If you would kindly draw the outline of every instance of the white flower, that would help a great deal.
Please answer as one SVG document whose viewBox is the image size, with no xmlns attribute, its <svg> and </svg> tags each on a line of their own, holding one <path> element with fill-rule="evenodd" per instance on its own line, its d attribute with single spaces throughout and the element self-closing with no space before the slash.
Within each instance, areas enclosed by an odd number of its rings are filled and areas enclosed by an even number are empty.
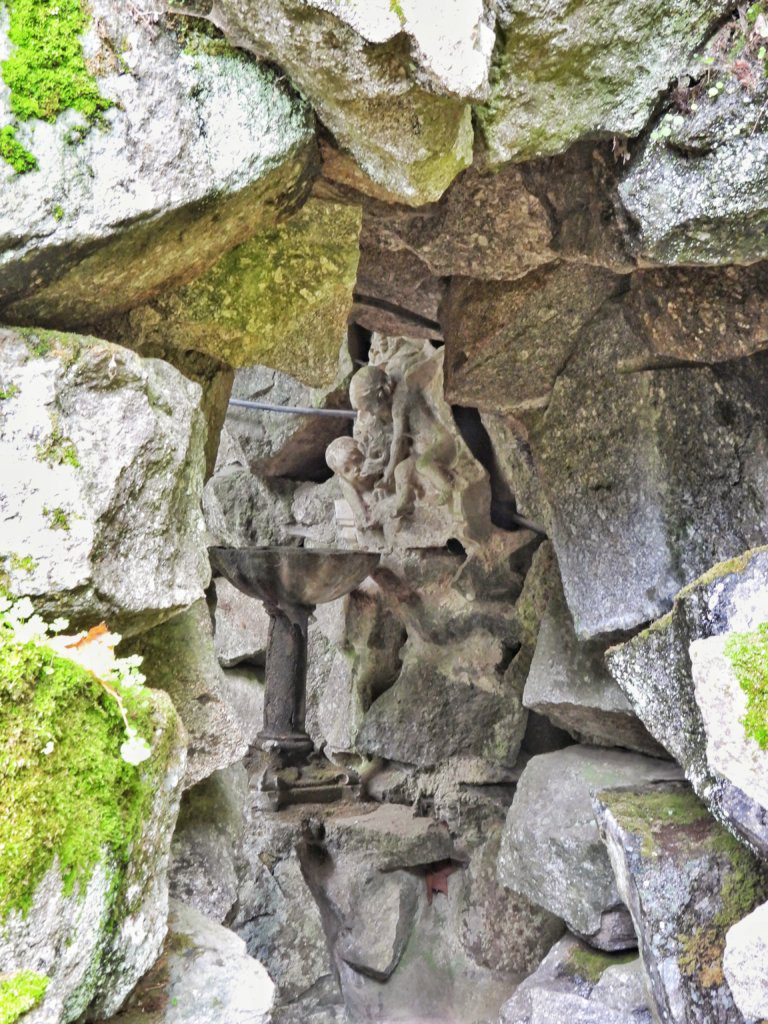
<svg viewBox="0 0 768 1024">
<path fill-rule="evenodd" d="M 121 746 L 120 751 L 122 759 L 129 764 L 133 765 L 137 765 L 145 761 L 151 756 L 151 750 L 147 741 L 136 735 L 132 735 Z"/>
<path fill-rule="evenodd" d="M 54 742 L 49 740 L 43 749 L 42 753 L 47 756 L 53 752 L 54 748 Z"/>
</svg>

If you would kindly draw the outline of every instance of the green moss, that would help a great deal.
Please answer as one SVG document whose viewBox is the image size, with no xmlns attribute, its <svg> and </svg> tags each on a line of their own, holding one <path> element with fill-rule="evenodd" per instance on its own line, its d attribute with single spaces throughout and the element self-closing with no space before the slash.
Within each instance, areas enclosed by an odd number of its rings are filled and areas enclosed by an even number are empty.
<svg viewBox="0 0 768 1024">
<path fill-rule="evenodd" d="M 47 439 L 36 446 L 36 457 L 39 461 L 44 462 L 52 466 L 66 464 L 79 469 L 80 463 L 76 448 L 72 441 L 63 434 L 56 417 L 52 415 L 52 426 L 51 433 Z"/>
<path fill-rule="evenodd" d="M 62 205 L 57 203 L 53 206 L 52 215 L 57 222 L 61 221 L 65 215 L 65 211 Z"/>
<path fill-rule="evenodd" d="M 33 971 L 25 970 L 8 977 L 0 978 L 0 1024 L 15 1024 L 26 1013 L 33 1009 L 42 1001 L 50 980 L 45 976 Z"/>
<path fill-rule="evenodd" d="M 628 963 L 636 959 L 637 955 L 635 951 L 624 954 L 610 954 L 593 950 L 583 946 L 578 946 L 573 948 L 563 969 L 564 973 L 572 977 L 578 977 L 594 985 L 597 984 L 605 970 L 610 967 Z"/>
<path fill-rule="evenodd" d="M 4 634 L 0 639 L 0 784 L 3 794 L 3 814 L 0 820 L 0 922 L 11 910 L 28 911 L 38 885 L 57 857 L 67 894 L 86 884 L 97 864 L 106 858 L 118 878 L 152 801 L 151 767 L 162 754 L 157 750 L 144 772 L 122 760 L 119 749 L 126 735 L 117 704 L 86 670 L 33 641 L 20 646 Z M 152 704 L 149 695 L 142 690 L 122 691 L 131 720 L 141 735 L 153 735 Z"/>
<path fill-rule="evenodd" d="M 23 571 L 31 573 L 36 569 L 37 563 L 31 555 L 21 556 L 15 553 L 10 555 L 10 567 L 12 571 Z"/>
<path fill-rule="evenodd" d="M 0 131 L 0 157 L 14 169 L 18 175 L 38 169 L 38 162 L 34 155 L 27 150 L 16 138 L 16 128 L 11 125 L 6 125 Z"/>
<path fill-rule="evenodd" d="M 50 529 L 61 529 L 68 532 L 70 528 L 70 518 L 68 513 L 61 507 L 56 507 L 51 509 L 44 505 L 43 513 L 48 519 Z"/>
<path fill-rule="evenodd" d="M 100 94 L 97 82 L 86 66 L 80 36 L 88 24 L 81 0 L 5 0 L 10 16 L 8 37 L 14 48 L 10 55 L 2 64 L 2 78 L 11 91 L 10 104 L 12 112 L 21 120 L 36 118 L 51 122 L 61 113 L 69 109 L 77 110 L 91 123 L 112 104 Z"/>
<path fill-rule="evenodd" d="M 663 789 L 653 793 L 619 789 L 600 792 L 599 799 L 612 813 L 622 828 L 642 838 L 642 856 L 651 857 L 658 845 L 664 830 L 670 826 L 678 827 L 691 825 L 710 817 L 708 810 L 691 790 L 668 791 Z"/>
<path fill-rule="evenodd" d="M 166 25 L 172 29 L 185 53 L 189 55 L 233 56 L 243 60 L 249 59 L 244 53 L 231 45 L 221 31 L 206 18 L 175 14 L 167 16 Z"/>
<path fill-rule="evenodd" d="M 6 385 L 0 384 L 0 402 L 14 397 L 19 393 L 19 389 L 17 385 L 13 383 Z"/>
<path fill-rule="evenodd" d="M 741 688 L 747 696 L 747 710 L 742 722 L 746 735 L 757 743 L 762 750 L 768 750 L 768 623 L 762 623 L 755 632 L 749 633 L 733 634 L 726 642 L 724 650 L 732 665 L 737 679 Z"/>
<path fill-rule="evenodd" d="M 718 911 L 706 926 L 698 927 L 689 935 L 677 935 L 681 948 L 678 963 L 683 974 L 696 980 L 705 990 L 725 984 L 722 966 L 726 935 L 729 928 L 765 900 L 768 880 L 765 869 L 747 849 L 722 827 L 716 826 L 708 842 L 710 849 L 726 859 L 726 865 L 723 869 Z"/>
</svg>

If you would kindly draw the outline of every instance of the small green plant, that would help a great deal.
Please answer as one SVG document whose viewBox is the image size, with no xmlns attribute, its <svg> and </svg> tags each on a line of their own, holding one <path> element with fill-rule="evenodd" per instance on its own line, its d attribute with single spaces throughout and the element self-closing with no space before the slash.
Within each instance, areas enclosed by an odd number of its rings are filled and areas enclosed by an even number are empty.
<svg viewBox="0 0 768 1024">
<path fill-rule="evenodd" d="M 747 697 L 747 710 L 742 722 L 746 735 L 755 741 L 762 750 L 768 750 L 768 623 L 763 623 L 755 632 L 734 634 L 727 639 L 724 650 L 732 665 L 738 682 Z"/>
<path fill-rule="evenodd" d="M 51 509 L 44 505 L 43 512 L 44 516 L 48 519 L 50 530 L 60 529 L 66 531 L 70 531 L 70 518 L 68 513 L 61 507 L 56 507 Z"/>
<path fill-rule="evenodd" d="M 12 571 L 21 572 L 21 571 L 29 573 L 33 572 L 37 567 L 37 563 L 31 555 L 21 556 L 15 553 L 10 555 L 9 561 L 10 567 Z"/>
<path fill-rule="evenodd" d="M 65 211 L 62 205 L 57 203 L 53 206 L 52 215 L 57 222 L 61 221 L 65 215 Z"/>
<path fill-rule="evenodd" d="M 33 971 L 26 970 L 0 978 L 0 1024 L 15 1024 L 25 1014 L 39 1005 L 45 995 L 49 982 L 48 977 Z"/>
<path fill-rule="evenodd" d="M 63 434 L 57 419 L 52 416 L 52 430 L 46 441 L 39 443 L 36 447 L 36 457 L 39 461 L 44 462 L 52 466 L 65 464 L 78 469 L 81 464 L 75 446 L 71 440 Z"/>
<path fill-rule="evenodd" d="M 4 401 L 15 397 L 19 392 L 19 387 L 13 383 L 6 385 L 0 384 L 0 401 Z"/>
<path fill-rule="evenodd" d="M 10 165 L 17 174 L 22 174 L 38 169 L 38 162 L 34 155 L 27 150 L 16 138 L 16 128 L 11 125 L 6 125 L 0 131 L 0 156 L 6 163 Z"/>
</svg>

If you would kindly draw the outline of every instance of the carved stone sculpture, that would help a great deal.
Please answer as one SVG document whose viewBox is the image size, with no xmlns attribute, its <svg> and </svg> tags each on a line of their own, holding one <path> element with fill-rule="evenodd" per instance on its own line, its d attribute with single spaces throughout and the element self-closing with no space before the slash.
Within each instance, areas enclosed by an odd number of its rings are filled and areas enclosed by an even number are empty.
<svg viewBox="0 0 768 1024">
<path fill-rule="evenodd" d="M 487 473 L 474 458 L 458 431 L 450 407 L 443 397 L 443 352 L 428 341 L 374 335 L 369 362 L 356 373 L 350 385 L 350 403 L 358 413 L 352 437 L 337 438 L 326 451 L 327 464 L 338 476 L 354 517 L 362 546 L 391 548 L 395 542 L 402 547 L 441 547 L 455 537 L 470 551 L 490 535 L 490 487 Z"/>
</svg>

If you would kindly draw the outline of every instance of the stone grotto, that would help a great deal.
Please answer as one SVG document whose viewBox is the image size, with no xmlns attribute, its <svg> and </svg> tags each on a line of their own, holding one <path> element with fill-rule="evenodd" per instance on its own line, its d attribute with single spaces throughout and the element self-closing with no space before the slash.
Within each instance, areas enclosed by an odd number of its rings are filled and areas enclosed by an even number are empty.
<svg viewBox="0 0 768 1024">
<path fill-rule="evenodd" d="M 768 1020 L 768 0 L 0 0 L 0 1024 L 766 1024 Z"/>
</svg>

